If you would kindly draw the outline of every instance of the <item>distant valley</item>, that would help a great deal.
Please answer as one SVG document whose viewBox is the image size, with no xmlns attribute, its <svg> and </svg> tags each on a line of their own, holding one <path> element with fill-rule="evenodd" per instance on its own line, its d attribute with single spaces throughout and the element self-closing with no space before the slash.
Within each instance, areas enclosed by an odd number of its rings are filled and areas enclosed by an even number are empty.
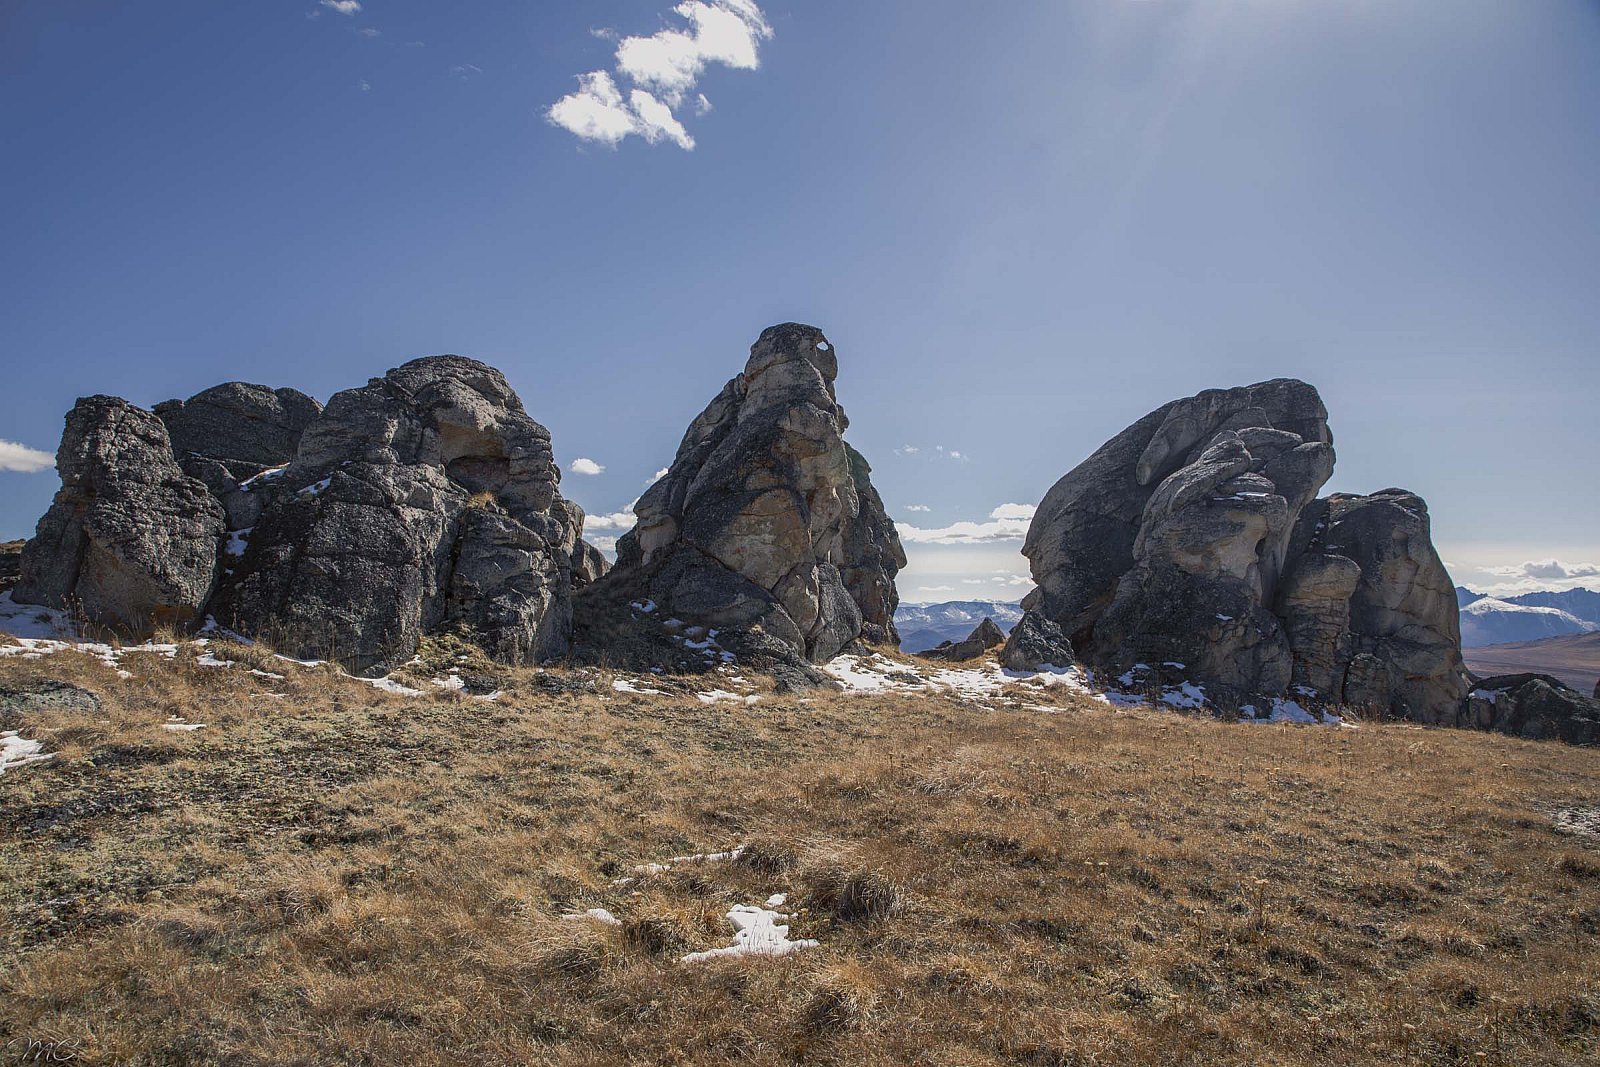
<svg viewBox="0 0 1600 1067">
<path fill-rule="evenodd" d="M 926 604 L 901 604 L 895 614 L 895 623 L 901 637 L 901 648 L 908 652 L 921 652 L 934 647 L 945 641 L 961 641 L 986 617 L 990 618 L 1007 633 L 1023 614 L 1018 603 L 971 600 Z"/>
</svg>

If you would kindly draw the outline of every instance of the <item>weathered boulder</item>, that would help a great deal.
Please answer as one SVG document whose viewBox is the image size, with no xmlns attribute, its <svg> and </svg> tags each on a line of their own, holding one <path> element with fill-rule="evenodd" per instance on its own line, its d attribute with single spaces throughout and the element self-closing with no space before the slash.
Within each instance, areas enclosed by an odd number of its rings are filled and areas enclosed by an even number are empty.
<svg viewBox="0 0 1600 1067">
<path fill-rule="evenodd" d="M 63 485 L 22 554 L 20 580 L 13 591 L 13 600 L 75 610 L 90 622 L 140 636 L 160 624 L 183 625 L 193 621 L 212 592 L 225 528 L 223 510 L 202 483 L 184 474 L 175 461 L 166 429 L 157 416 L 116 397 L 94 396 L 80 399 L 69 414 L 56 462 Z"/>
<path fill-rule="evenodd" d="M 1312 386 L 1282 379 L 1236 389 L 1208 391 L 1157 410 L 1119 434 L 1056 484 L 1039 507 L 1024 547 L 1038 588 L 1027 598 L 1025 623 L 1055 622 L 1089 663 L 1119 674 L 1142 663 L 1183 674 L 1223 702 L 1295 691 L 1427 722 L 1455 722 L 1465 690 L 1455 595 L 1431 542 L 1426 505 L 1416 495 L 1395 489 L 1364 497 L 1315 498 L 1333 471 L 1334 457 L 1325 409 Z"/>
<path fill-rule="evenodd" d="M 1072 665 L 1076 657 L 1071 643 L 1058 625 L 1037 611 L 1027 611 L 1011 629 L 1000 655 L 1002 666 L 1010 670 L 1033 671 L 1050 668 L 1064 668 Z"/>
<path fill-rule="evenodd" d="M 1219 433 L 1229 430 L 1275 430 L 1299 438 L 1298 444 L 1332 445 L 1325 407 L 1313 387 L 1293 379 L 1279 379 L 1247 387 L 1209 391 L 1164 405 L 1117 435 L 1057 482 L 1039 505 L 1023 547 L 1038 587 L 1023 603 L 1058 624 L 1075 644 L 1084 642 L 1088 630 L 1113 599 L 1119 580 L 1134 567 L 1134 548 L 1144 521 L 1146 505 L 1166 478 L 1199 458 Z"/>
<path fill-rule="evenodd" d="M 1529 673 L 1493 677 L 1477 681 L 1465 700 L 1465 720 L 1462 725 L 1492 730 L 1532 739 L 1558 739 L 1575 744 L 1592 745 L 1600 742 L 1600 697 L 1591 700 L 1553 676 Z"/>
<path fill-rule="evenodd" d="M 1372 708 L 1421 722 L 1455 725 L 1468 685 L 1460 648 L 1459 614 L 1452 582 L 1431 541 L 1431 526 L 1426 503 L 1418 496 L 1399 488 L 1364 496 L 1336 494 L 1307 508 L 1295 537 L 1294 601 L 1281 597 L 1279 607 L 1292 633 L 1303 634 L 1323 620 L 1345 615 L 1348 629 L 1331 657 L 1332 672 L 1322 674 L 1327 641 L 1306 651 L 1305 683 L 1335 702 Z M 1325 580 L 1336 571 L 1337 581 Z"/>
<path fill-rule="evenodd" d="M 597 611 L 625 591 L 629 597 L 659 606 L 658 616 L 717 630 L 729 641 L 814 662 L 825 662 L 856 638 L 894 642 L 895 574 L 906 562 L 895 529 L 870 481 L 868 463 L 842 441 L 848 422 L 835 394 L 837 360 L 831 344 L 818 328 L 791 323 L 767 328 L 752 347 L 747 365 L 691 424 L 666 475 L 654 483 L 635 505 L 636 526 L 619 540 L 617 566 L 581 597 Z"/>
<path fill-rule="evenodd" d="M 363 673 L 386 670 L 410 658 L 423 634 L 440 628 L 466 632 L 501 662 L 531 663 L 564 653 L 570 638 L 571 564 L 583 513 L 558 495 L 559 478 L 546 429 L 531 419 L 499 371 L 463 356 L 436 356 L 411 361 L 364 386 L 338 393 L 302 434 L 294 460 L 280 475 L 243 487 L 267 497 L 258 523 L 236 542 L 241 549 L 214 607 L 219 621 L 241 632 L 264 635 L 302 655 L 336 659 Z"/>
<path fill-rule="evenodd" d="M 588 585 L 597 580 L 610 570 L 611 565 L 599 549 L 587 541 L 579 539 L 574 549 L 571 566 L 572 584 L 575 589 Z"/>
<path fill-rule="evenodd" d="M 959 642 L 946 641 L 935 647 L 918 654 L 925 658 L 955 662 L 971 660 L 982 655 L 990 649 L 1005 644 L 1007 636 L 994 622 L 992 618 L 985 617 L 966 638 Z"/>
<path fill-rule="evenodd" d="M 302 434 L 322 409 L 315 399 L 290 388 L 275 389 L 242 382 L 227 382 L 205 390 L 186 400 L 169 400 L 155 406 L 154 411 L 167 428 L 173 450 L 180 463 L 192 456 L 219 461 L 235 476 L 243 479 L 266 467 L 288 463 L 295 455 Z"/>
<path fill-rule="evenodd" d="M 293 389 L 278 389 L 232 381 L 205 390 L 186 400 L 169 400 L 155 406 L 154 412 L 166 425 L 175 457 L 185 473 L 201 481 L 225 509 L 229 531 L 247 530 L 258 521 L 266 495 L 244 486 L 269 468 L 286 465 L 294 458 L 303 432 L 322 410 L 318 401 Z"/>
<path fill-rule="evenodd" d="M 22 550 L 25 543 L 22 539 L 0 543 L 0 593 L 7 590 L 20 579 Z"/>
</svg>

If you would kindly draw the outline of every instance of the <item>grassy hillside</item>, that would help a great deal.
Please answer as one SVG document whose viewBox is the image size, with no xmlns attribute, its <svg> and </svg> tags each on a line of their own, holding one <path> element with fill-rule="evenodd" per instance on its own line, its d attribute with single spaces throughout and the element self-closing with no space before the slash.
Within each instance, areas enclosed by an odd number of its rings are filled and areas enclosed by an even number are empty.
<svg viewBox="0 0 1600 1067">
<path fill-rule="evenodd" d="M 40 739 L 56 757 L 0 775 L 0 1034 L 10 1063 L 48 1047 L 88 1064 L 1292 1064 L 1579 1064 L 1600 1053 L 1600 839 L 1554 828 L 1600 827 L 1600 752 L 1409 726 L 1240 725 L 1140 708 L 1116 710 L 1064 689 L 967 701 L 926 694 L 776 694 L 729 680 L 735 698 L 708 703 L 688 688 L 650 679 L 664 694 L 617 692 L 608 674 L 513 672 L 492 702 L 449 691 L 403 696 L 246 649 L 216 650 L 233 668 L 206 667 L 186 648 L 175 658 L 123 656 L 127 679 L 88 655 L 0 659 L 0 686 L 64 677 L 99 694 L 99 709 L 11 712 L 0 728 Z M 681 955 L 731 943 L 727 909 L 785 893 L 794 936 L 819 944 L 783 957 L 680 963 Z M 740 846 L 739 857 L 636 867 Z M 621 925 L 562 916 L 604 907 Z"/>
</svg>

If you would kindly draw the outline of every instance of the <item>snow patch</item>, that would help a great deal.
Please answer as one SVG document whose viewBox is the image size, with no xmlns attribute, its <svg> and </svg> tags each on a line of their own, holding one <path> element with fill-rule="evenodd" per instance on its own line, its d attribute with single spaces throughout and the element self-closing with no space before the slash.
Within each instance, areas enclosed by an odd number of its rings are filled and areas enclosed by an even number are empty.
<svg viewBox="0 0 1600 1067">
<path fill-rule="evenodd" d="M 607 909 L 597 907 L 588 909 L 581 913 L 575 913 L 563 914 L 562 919 L 570 921 L 591 921 L 610 926 L 622 926 L 621 920 Z"/>
<path fill-rule="evenodd" d="M 735 905 L 725 915 L 734 930 L 734 944 L 725 947 L 687 954 L 680 958 L 683 963 L 695 963 L 718 959 L 748 956 L 785 956 L 804 948 L 818 947 L 819 942 L 811 939 L 789 940 L 789 925 L 779 920 L 787 920 L 790 916 L 767 907 L 748 905 Z M 782 896 L 775 896 L 768 901 L 776 900 L 781 904 Z"/>
<path fill-rule="evenodd" d="M 22 738 L 16 731 L 0 732 L 0 775 L 4 774 L 7 769 L 52 759 L 55 754 L 42 752 L 42 741 Z"/>
</svg>

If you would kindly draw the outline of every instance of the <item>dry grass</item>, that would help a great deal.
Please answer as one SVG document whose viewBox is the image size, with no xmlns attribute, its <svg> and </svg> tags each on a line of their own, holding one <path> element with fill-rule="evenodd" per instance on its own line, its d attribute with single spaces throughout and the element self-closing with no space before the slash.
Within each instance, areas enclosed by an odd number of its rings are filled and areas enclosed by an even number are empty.
<svg viewBox="0 0 1600 1067">
<path fill-rule="evenodd" d="M 448 693 L 396 698 L 331 673 L 260 661 L 283 680 L 153 658 L 129 679 L 77 656 L 0 663 L 0 686 L 42 676 L 71 679 L 101 694 L 101 711 L 35 713 L 21 727 L 60 756 L 0 777 L 0 1044 L 15 1063 L 52 1041 L 84 1063 L 161 1064 L 1322 1064 L 1583 1064 L 1600 1049 L 1600 855 L 1594 840 L 1555 834 L 1550 810 L 1600 805 L 1600 752 L 1464 732 L 1232 725 L 1152 711 L 1117 712 L 1063 695 L 1056 713 L 922 696 L 767 695 L 754 707 L 610 692 L 607 674 L 565 677 L 568 693 L 526 671 L 492 704 Z M 782 891 L 798 909 L 794 933 L 822 944 L 792 957 L 682 965 L 680 954 L 728 943 L 725 909 Z M 741 857 L 633 877 L 635 865 L 748 843 Z M 611 909 L 621 927 L 560 918 L 591 906 Z M 161 728 L 173 712 L 208 728 L 183 734 Z"/>
</svg>

